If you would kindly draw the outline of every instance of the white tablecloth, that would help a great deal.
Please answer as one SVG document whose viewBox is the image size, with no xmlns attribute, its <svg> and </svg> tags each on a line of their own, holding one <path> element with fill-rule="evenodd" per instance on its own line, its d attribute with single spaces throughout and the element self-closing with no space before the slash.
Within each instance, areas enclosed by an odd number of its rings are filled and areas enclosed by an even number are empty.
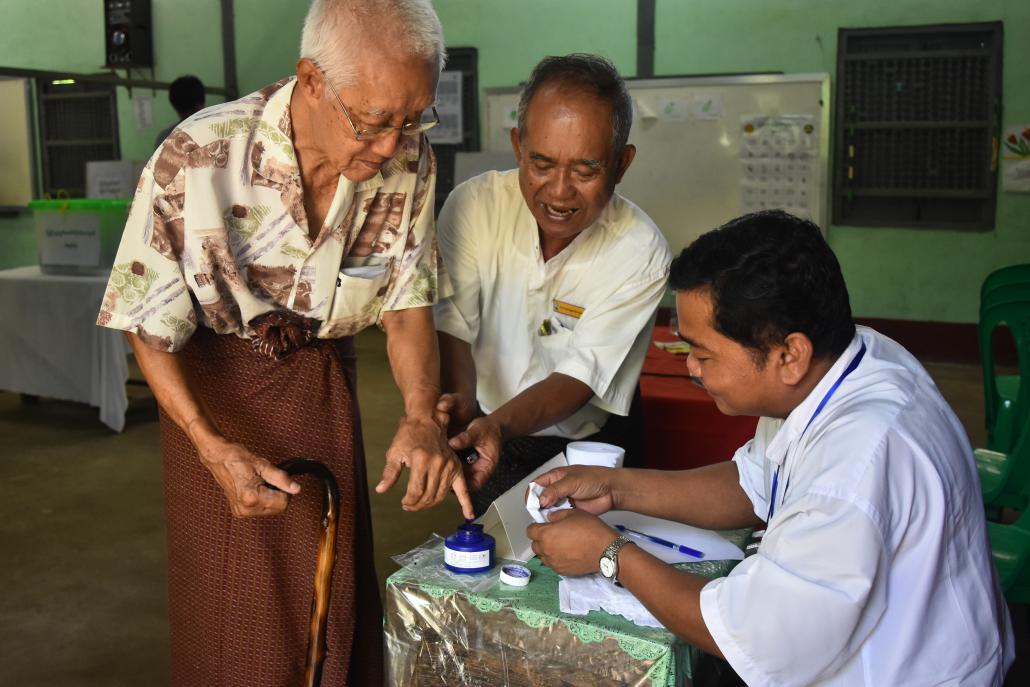
<svg viewBox="0 0 1030 687">
<path fill-rule="evenodd" d="M 123 430 L 128 402 L 125 387 L 128 376 L 127 356 L 130 347 L 121 332 L 96 326 L 95 322 L 107 282 L 107 276 L 63 276 L 42 274 L 37 265 L 0 271 L 0 389 L 21 393 L 86 403 L 99 408 L 101 421 L 115 431 Z"/>
</svg>

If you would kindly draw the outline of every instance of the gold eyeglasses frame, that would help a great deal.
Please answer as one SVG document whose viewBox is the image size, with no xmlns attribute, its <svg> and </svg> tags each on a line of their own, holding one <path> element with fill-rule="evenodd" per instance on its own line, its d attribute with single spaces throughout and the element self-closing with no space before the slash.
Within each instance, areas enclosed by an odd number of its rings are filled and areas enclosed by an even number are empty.
<svg viewBox="0 0 1030 687">
<path fill-rule="evenodd" d="M 370 126 L 359 129 L 355 124 L 353 119 L 325 71 L 319 64 L 312 62 L 321 74 L 326 85 L 335 98 L 349 125 L 357 141 L 369 141 L 398 130 L 402 136 L 415 136 L 436 126 L 441 122 L 435 106 L 431 106 L 432 119 L 418 122 L 408 122 L 398 126 Z"/>
</svg>

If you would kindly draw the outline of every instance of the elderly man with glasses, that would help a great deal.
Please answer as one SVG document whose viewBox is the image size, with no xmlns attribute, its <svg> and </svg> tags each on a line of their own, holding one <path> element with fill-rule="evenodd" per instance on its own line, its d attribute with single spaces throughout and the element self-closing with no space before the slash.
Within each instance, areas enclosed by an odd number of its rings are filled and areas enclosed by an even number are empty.
<svg viewBox="0 0 1030 687">
<path fill-rule="evenodd" d="M 126 331 L 142 370 L 160 403 L 168 542 L 172 685 L 297 685 L 302 679 L 321 495 L 315 484 L 296 482 L 274 464 L 298 455 L 326 462 L 340 484 L 341 505 L 323 684 L 366 685 L 382 683 L 381 610 L 373 566 L 371 529 L 354 373 L 353 334 L 374 323 L 386 329 L 391 366 L 405 406 L 378 491 L 390 489 L 406 465 L 411 472 L 402 507 L 415 511 L 439 503 L 453 488 L 467 516 L 472 514 L 462 471 L 433 412 L 441 387 L 431 305 L 451 291 L 440 267 L 433 230 L 435 162 L 423 132 L 437 122 L 432 106 L 444 55 L 441 25 L 428 0 L 313 0 L 305 24 L 296 75 L 230 103 L 205 109 L 180 124 L 151 159 L 140 180 L 97 323 Z"/>
</svg>

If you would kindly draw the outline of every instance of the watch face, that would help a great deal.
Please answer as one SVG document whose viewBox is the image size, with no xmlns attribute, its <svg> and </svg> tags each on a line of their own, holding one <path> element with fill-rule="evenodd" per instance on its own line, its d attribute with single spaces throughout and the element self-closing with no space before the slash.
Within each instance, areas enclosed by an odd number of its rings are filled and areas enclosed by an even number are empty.
<svg viewBox="0 0 1030 687">
<path fill-rule="evenodd" d="M 603 576 L 607 578 L 612 578 L 615 573 L 615 562 L 610 558 L 604 557 L 600 559 L 600 570 Z"/>
</svg>

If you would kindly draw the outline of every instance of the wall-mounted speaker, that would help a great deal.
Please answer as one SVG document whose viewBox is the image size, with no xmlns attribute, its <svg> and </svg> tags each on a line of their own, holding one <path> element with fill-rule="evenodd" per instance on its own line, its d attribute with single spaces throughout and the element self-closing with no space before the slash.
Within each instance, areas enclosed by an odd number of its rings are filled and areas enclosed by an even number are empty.
<svg viewBox="0 0 1030 687">
<path fill-rule="evenodd" d="M 153 56 L 151 22 L 151 0 L 104 0 L 104 14 L 106 65 L 113 68 L 124 67 L 153 67 Z"/>
</svg>

